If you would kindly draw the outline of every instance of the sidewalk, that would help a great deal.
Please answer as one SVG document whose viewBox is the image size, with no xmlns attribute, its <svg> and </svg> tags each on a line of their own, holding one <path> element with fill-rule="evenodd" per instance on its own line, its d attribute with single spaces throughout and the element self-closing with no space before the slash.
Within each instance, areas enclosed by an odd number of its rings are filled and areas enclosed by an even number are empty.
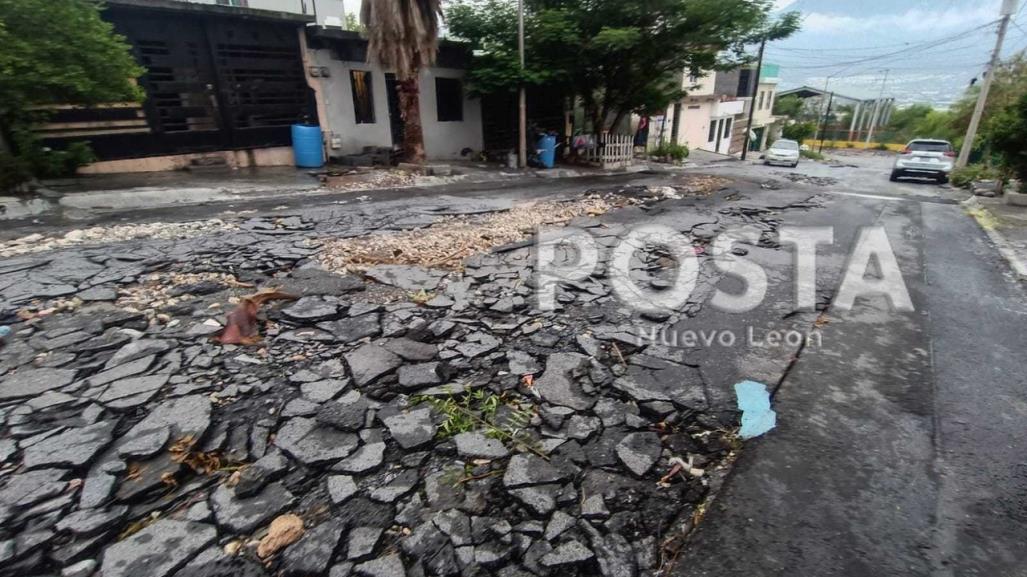
<svg viewBox="0 0 1027 577">
<path fill-rule="evenodd" d="M 1004 198 L 992 198 L 972 196 L 963 203 L 964 208 L 980 225 L 1021 280 L 1027 280 L 1027 208 L 1007 204 Z"/>
</svg>

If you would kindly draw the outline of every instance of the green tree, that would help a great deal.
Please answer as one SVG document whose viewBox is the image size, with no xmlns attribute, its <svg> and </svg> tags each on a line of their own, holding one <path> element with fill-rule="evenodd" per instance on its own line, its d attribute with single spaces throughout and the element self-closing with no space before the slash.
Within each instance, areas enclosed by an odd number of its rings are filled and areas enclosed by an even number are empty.
<svg viewBox="0 0 1027 577">
<path fill-rule="evenodd" d="M 796 120 L 800 119 L 804 104 L 803 100 L 794 95 L 788 95 L 775 100 L 773 108 L 773 114 L 777 116 L 785 116 L 791 119 Z"/>
<path fill-rule="evenodd" d="M 914 104 L 907 107 L 894 109 L 886 127 L 880 132 L 887 133 L 889 141 L 906 142 L 917 137 L 927 138 L 933 135 L 919 133 L 922 121 L 934 110 L 932 106 L 925 104 Z"/>
<path fill-rule="evenodd" d="M 996 115 L 991 135 L 994 149 L 1000 156 L 1005 167 L 1021 181 L 1021 193 L 1026 191 L 1022 188 L 1027 181 L 1027 92 L 1023 92 L 1015 102 Z"/>
<path fill-rule="evenodd" d="M 442 14 L 441 0 L 363 0 L 361 18 L 369 42 L 367 58 L 396 73 L 400 104 L 400 112 L 404 122 L 403 152 L 409 162 L 422 162 L 426 159 L 420 113 L 419 84 L 419 74 L 422 69 L 434 63 L 438 46 L 439 19 Z"/>
<path fill-rule="evenodd" d="M 38 117 L 32 107 L 41 105 L 63 103 L 91 105 L 104 102 L 141 100 L 143 94 L 133 80 L 145 71 L 137 65 L 124 38 L 114 33 L 112 26 L 100 18 L 100 4 L 93 0 L 0 0 L 0 129 L 9 140 L 13 130 L 24 129 Z"/>
<path fill-rule="evenodd" d="M 764 37 L 772 40 L 788 36 L 799 28 L 798 13 L 789 13 L 773 24 L 769 20 L 772 1 L 760 0 L 526 0 L 526 68 L 521 72 L 517 53 L 516 10 L 514 3 L 500 0 L 456 0 L 447 11 L 447 25 L 453 36 L 471 42 L 477 54 L 469 78 L 477 92 L 512 91 L 522 83 L 551 85 L 579 97 L 593 126 L 606 131 L 631 113 L 657 113 L 682 96 L 682 73 L 729 67 L 749 60 L 743 49 Z"/>
<path fill-rule="evenodd" d="M 813 122 L 797 122 L 783 126 L 782 133 L 782 137 L 786 139 L 794 140 L 800 143 L 813 136 L 818 126 Z"/>
</svg>

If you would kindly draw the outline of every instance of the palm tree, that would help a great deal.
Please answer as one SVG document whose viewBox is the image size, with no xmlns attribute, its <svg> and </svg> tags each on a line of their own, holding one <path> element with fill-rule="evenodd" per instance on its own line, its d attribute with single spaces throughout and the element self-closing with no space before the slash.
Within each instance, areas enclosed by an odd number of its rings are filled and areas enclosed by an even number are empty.
<svg viewBox="0 0 1027 577">
<path fill-rule="evenodd" d="M 422 69 L 434 63 L 438 46 L 439 19 L 442 15 L 441 0 L 363 0 L 361 17 L 369 42 L 367 59 L 396 74 L 401 114 L 404 124 L 403 151 L 407 161 L 414 162 L 424 162 L 425 152 L 419 105 L 419 74 Z"/>
</svg>

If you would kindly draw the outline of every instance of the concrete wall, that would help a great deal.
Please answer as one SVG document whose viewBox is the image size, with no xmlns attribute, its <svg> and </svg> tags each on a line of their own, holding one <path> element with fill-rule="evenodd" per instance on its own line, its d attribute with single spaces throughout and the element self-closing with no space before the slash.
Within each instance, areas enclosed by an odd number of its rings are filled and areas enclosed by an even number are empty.
<svg viewBox="0 0 1027 577">
<path fill-rule="evenodd" d="M 80 167 L 76 173 L 85 175 L 153 172 L 180 170 L 188 169 L 194 161 L 204 161 L 204 163 L 231 168 L 245 168 L 295 165 L 292 147 L 273 147 L 258 149 L 215 151 L 210 152 L 103 161 Z"/>
<path fill-rule="evenodd" d="M 330 157 L 362 152 L 364 146 L 392 147 L 392 141 L 385 74 L 378 66 L 363 62 L 341 61 L 333 58 L 331 49 L 310 50 L 310 61 L 315 65 L 328 68 L 330 76 L 319 78 L 324 112 L 321 123 L 326 135 Z M 437 118 L 435 77 L 464 78 L 464 70 L 434 68 L 422 72 L 421 83 L 420 105 L 426 152 L 430 159 L 459 159 L 461 150 L 468 148 L 479 152 L 483 146 L 480 99 L 467 98 L 465 91 L 463 122 L 439 122 Z M 350 77 L 350 70 L 372 71 L 372 95 L 375 114 L 375 123 L 356 124 Z"/>
<path fill-rule="evenodd" d="M 690 149 L 705 148 L 708 134 L 710 120 L 715 104 L 714 102 L 704 102 L 702 103 L 683 103 L 682 108 L 682 115 L 679 127 L 679 143 L 685 145 Z"/>
<path fill-rule="evenodd" d="M 467 97 L 466 85 L 464 91 L 463 120 L 458 122 L 438 122 L 437 115 L 435 77 L 464 79 L 465 71 L 452 69 L 434 68 L 422 72 L 420 80 L 421 90 L 420 107 L 424 132 L 426 152 L 430 158 L 443 159 L 461 159 L 460 152 L 467 147 L 477 152 L 483 150 L 482 114 L 480 99 Z"/>
</svg>

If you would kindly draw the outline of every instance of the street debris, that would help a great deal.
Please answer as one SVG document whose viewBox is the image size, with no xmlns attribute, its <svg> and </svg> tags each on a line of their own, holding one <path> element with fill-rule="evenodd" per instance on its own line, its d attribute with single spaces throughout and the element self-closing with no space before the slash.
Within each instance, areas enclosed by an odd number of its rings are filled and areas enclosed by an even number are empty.
<svg viewBox="0 0 1027 577">
<path fill-rule="evenodd" d="M 268 533 L 259 543 L 256 554 L 260 559 L 265 559 L 299 540 L 304 534 L 304 522 L 299 516 L 292 514 L 285 514 L 274 519 L 268 529 Z"/>
<path fill-rule="evenodd" d="M 223 230 L 232 230 L 236 227 L 218 219 L 178 223 L 152 223 L 121 225 L 72 230 L 59 237 L 47 236 L 36 233 L 8 241 L 0 242 L 0 258 L 7 258 L 25 254 L 43 252 L 76 245 L 115 242 L 142 238 L 157 239 L 183 239 Z"/>
<path fill-rule="evenodd" d="M 566 202 L 461 205 L 454 217 L 407 207 L 324 206 L 287 216 L 243 216 L 238 223 L 203 237 L 139 239 L 104 246 L 76 245 L 0 262 L 0 315 L 18 336 L 0 351 L 0 546 L 7 574 L 56 574 L 86 560 L 106 577 L 135 575 L 144 562 L 148 577 L 207 575 L 404 575 L 407 569 L 423 575 L 643 575 L 666 569 L 674 557 L 665 552 L 702 519 L 720 479 L 738 451 L 733 414 L 713 405 L 703 373 L 680 349 L 641 341 L 626 329 L 638 322 L 662 331 L 701 308 L 695 303 L 679 314 L 642 318 L 613 298 L 611 280 L 602 273 L 555 287 L 557 311 L 538 311 L 534 293 L 535 247 L 523 241 L 541 224 L 581 224 L 607 244 L 629 229 L 616 221 L 616 208 L 638 204 L 619 195 L 595 193 Z M 768 217 L 756 210 L 702 215 L 691 228 L 704 233 Z M 656 274 L 669 265 L 647 253 L 632 257 L 633 274 Z M 711 291 L 716 278 L 702 276 L 700 291 Z M 238 305 L 222 326 L 226 303 Z"/>
<path fill-rule="evenodd" d="M 820 187 L 832 186 L 837 184 L 838 182 L 837 178 L 811 176 L 806 174 L 793 172 L 777 172 L 775 173 L 783 176 L 794 183 L 807 184 Z"/>
<path fill-rule="evenodd" d="M 459 268 L 462 261 L 472 255 L 529 237 L 541 226 L 563 224 L 577 217 L 602 215 L 624 201 L 611 196 L 591 195 L 581 199 L 564 202 L 537 202 L 521 204 L 509 210 L 478 215 L 444 216 L 422 229 L 392 233 L 385 233 L 357 238 L 325 241 L 319 259 L 326 269 L 341 272 L 360 271 L 377 264 L 404 264 L 452 270 Z"/>
<path fill-rule="evenodd" d="M 324 182 L 327 187 L 334 191 L 356 191 L 418 187 L 438 186 L 458 182 L 467 177 L 463 175 L 451 175 L 447 176 L 433 175 L 421 175 L 398 169 L 376 169 L 374 170 L 365 170 L 351 171 L 345 174 L 325 176 Z"/>
<path fill-rule="evenodd" d="M 238 344 L 249 345 L 258 344 L 261 340 L 257 318 L 260 307 L 269 302 L 281 300 L 298 300 L 296 296 L 272 289 L 267 289 L 241 299 L 235 310 L 228 314 L 224 328 L 211 338 L 222 345 L 233 345 Z"/>
<path fill-rule="evenodd" d="M 770 396 L 765 384 L 748 380 L 738 383 L 734 386 L 737 399 L 738 409 L 742 412 L 741 425 L 739 436 L 743 439 L 749 439 L 760 436 L 774 428 L 776 424 L 776 412 L 771 409 Z"/>
</svg>

